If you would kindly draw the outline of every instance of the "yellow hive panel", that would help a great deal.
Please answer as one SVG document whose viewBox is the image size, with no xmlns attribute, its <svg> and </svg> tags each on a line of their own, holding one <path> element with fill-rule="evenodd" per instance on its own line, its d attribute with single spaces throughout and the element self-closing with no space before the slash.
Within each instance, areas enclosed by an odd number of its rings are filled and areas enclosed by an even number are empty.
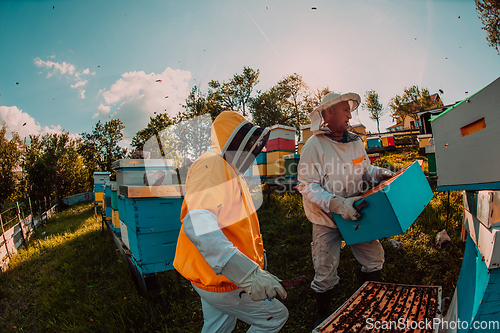
<svg viewBox="0 0 500 333">
<path fill-rule="evenodd" d="M 283 157 L 287 155 L 293 154 L 293 152 L 287 151 L 275 151 L 271 152 L 268 152 L 267 155 L 267 163 L 268 165 L 273 164 L 277 161 L 281 161 L 281 163 L 285 163 L 283 161 Z"/>
<path fill-rule="evenodd" d="M 267 175 L 270 176 L 274 176 L 283 175 L 285 174 L 284 161 L 282 158 L 281 160 L 277 160 L 276 162 L 271 164 L 267 164 Z"/>
<path fill-rule="evenodd" d="M 266 164 L 262 164 L 258 165 L 254 164 L 255 165 L 252 165 L 253 170 L 252 171 L 252 175 L 254 176 L 258 176 L 258 175 L 262 176 L 266 176 L 267 175 L 267 171 Z"/>
</svg>

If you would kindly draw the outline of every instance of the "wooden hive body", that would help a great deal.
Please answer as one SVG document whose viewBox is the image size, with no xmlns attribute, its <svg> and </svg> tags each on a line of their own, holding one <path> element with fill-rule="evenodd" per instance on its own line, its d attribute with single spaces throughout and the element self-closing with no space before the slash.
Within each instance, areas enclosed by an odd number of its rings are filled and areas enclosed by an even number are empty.
<svg viewBox="0 0 500 333">
<path fill-rule="evenodd" d="M 120 186 L 120 194 L 118 198 L 119 217 L 121 222 L 122 239 L 132 254 L 133 261 L 141 274 L 148 274 L 173 269 L 173 262 L 179 232 L 181 227 L 180 214 L 183 199 L 181 195 L 183 186 L 160 186 L 156 187 L 138 186 Z"/>
<path fill-rule="evenodd" d="M 480 252 L 471 237 L 467 237 L 466 245 L 459 278 L 455 292 L 447 314 L 445 319 L 451 322 L 466 322 L 467 329 L 455 330 L 447 331 L 450 332 L 498 332 L 500 329 L 500 269 L 489 269 L 483 260 Z M 473 322 L 496 322 L 496 327 L 480 330 L 472 330 Z"/>
<path fill-rule="evenodd" d="M 417 161 L 394 176 L 390 180 L 383 183 L 362 195 L 368 206 L 361 210 L 363 217 L 357 221 L 352 221 L 344 220 L 340 215 L 333 213 L 333 218 L 339 229 L 347 245 L 370 241 L 403 233 L 409 228 L 433 197 L 433 193 L 423 172 Z M 359 204 L 363 200 L 359 200 L 355 205 Z"/>
<path fill-rule="evenodd" d="M 438 177 L 438 190 L 444 191 L 453 190 L 500 190 L 500 144 L 500 91 L 500 77 L 486 87 L 461 102 L 454 105 L 438 116 L 430 119 L 433 131 Z"/>
</svg>

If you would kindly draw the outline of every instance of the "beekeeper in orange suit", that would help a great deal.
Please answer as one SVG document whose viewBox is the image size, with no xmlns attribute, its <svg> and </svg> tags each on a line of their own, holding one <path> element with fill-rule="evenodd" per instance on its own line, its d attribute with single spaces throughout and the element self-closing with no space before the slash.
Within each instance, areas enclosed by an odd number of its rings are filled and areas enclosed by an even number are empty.
<svg viewBox="0 0 500 333">
<path fill-rule="evenodd" d="M 353 207 L 354 203 L 359 200 L 365 182 L 377 183 L 392 176 L 392 171 L 371 165 L 360 137 L 347 131 L 351 114 L 360 105 L 360 96 L 355 93 L 338 94 L 330 92 L 309 116 L 311 120 L 311 130 L 313 134 L 302 148 L 298 170 L 299 190 L 303 197 L 303 204 L 306 216 L 313 225 L 312 254 L 315 276 L 311 286 L 316 294 L 318 312 L 314 327 L 318 325 L 330 315 L 330 305 L 332 297 L 332 289 L 339 281 L 337 270 L 339 263 L 342 237 L 331 214 L 336 213 L 348 220 L 358 220 L 362 215 Z M 362 266 L 362 279 L 367 280 L 380 280 L 380 274 L 384 261 L 384 251 L 379 240 L 351 245 L 352 252 L 357 260 Z"/>
<path fill-rule="evenodd" d="M 239 113 L 231 111 L 224 111 L 213 121 L 211 134 L 212 142 L 211 150 L 201 155 L 190 167 L 186 181 L 186 193 L 181 212 L 182 225 L 177 244 L 174 266 L 179 273 L 191 282 L 201 298 L 204 317 L 204 324 L 202 332 L 232 332 L 238 319 L 251 325 L 249 332 L 278 332 L 284 325 L 288 317 L 288 310 L 275 296 L 285 299 L 287 295 L 278 278 L 264 270 L 264 248 L 256 211 L 243 175 L 265 145 L 269 137 L 269 130 L 254 126 Z"/>
</svg>

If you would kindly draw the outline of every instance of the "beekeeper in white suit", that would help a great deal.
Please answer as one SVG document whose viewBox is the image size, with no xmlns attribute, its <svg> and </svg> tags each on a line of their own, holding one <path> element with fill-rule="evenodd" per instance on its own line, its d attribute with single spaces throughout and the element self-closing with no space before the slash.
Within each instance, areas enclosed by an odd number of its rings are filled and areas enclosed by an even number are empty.
<svg viewBox="0 0 500 333">
<path fill-rule="evenodd" d="M 364 182 L 379 182 L 390 177 L 394 174 L 388 169 L 371 166 L 362 141 L 356 134 L 347 131 L 352 111 L 356 110 L 360 103 L 360 96 L 355 93 L 338 94 L 330 93 L 323 98 L 320 105 L 309 114 L 313 134 L 302 148 L 298 171 L 299 189 L 302 195 L 305 214 L 313 225 L 312 258 L 315 271 L 315 276 L 311 286 L 316 294 L 318 310 L 315 327 L 330 315 L 330 305 L 332 297 L 332 289 L 339 281 L 337 270 L 339 263 L 342 237 L 331 215 L 332 212 L 339 214 L 345 219 L 355 221 L 363 217 L 352 205 L 362 198 L 358 195 L 363 191 Z M 361 270 L 364 280 L 379 280 L 384 262 L 384 252 L 381 243 L 379 240 L 351 245 L 352 252 L 357 260 L 362 266 Z"/>
</svg>

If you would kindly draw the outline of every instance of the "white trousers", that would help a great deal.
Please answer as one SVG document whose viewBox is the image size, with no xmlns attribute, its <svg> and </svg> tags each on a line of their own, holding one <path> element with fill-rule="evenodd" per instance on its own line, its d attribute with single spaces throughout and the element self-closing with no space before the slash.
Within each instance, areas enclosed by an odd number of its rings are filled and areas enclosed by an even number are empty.
<svg viewBox="0 0 500 333">
<path fill-rule="evenodd" d="M 258 301 L 253 301 L 246 292 L 240 295 L 242 289 L 238 289 L 233 291 L 220 293 L 214 292 L 210 292 L 200 289 L 193 285 L 193 287 L 201 297 L 202 306 L 203 310 L 204 322 L 202 333 L 221 333 L 232 332 L 236 325 L 237 319 L 252 325 L 247 332 L 251 333 L 264 332 L 279 332 L 288 318 L 288 309 L 277 299 Z"/>
<path fill-rule="evenodd" d="M 322 293 L 331 289 L 339 282 L 339 278 L 337 274 L 337 269 L 339 265 L 341 248 L 342 237 L 339 230 L 315 224 L 313 224 L 312 251 L 312 258 L 315 271 L 315 277 L 310 287 L 317 293 Z M 380 242 L 377 240 L 368 242 L 350 245 L 353 254 L 357 260 L 362 266 L 362 271 L 368 273 L 381 270 L 384 263 L 384 251 Z"/>
</svg>

